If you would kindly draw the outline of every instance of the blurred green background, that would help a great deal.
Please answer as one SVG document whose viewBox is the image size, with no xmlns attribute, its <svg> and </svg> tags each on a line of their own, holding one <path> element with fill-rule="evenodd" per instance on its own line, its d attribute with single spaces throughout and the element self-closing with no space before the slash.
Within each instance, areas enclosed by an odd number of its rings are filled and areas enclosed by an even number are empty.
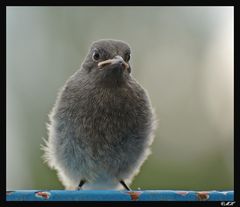
<svg viewBox="0 0 240 207">
<path fill-rule="evenodd" d="M 46 123 L 48 122 L 48 114 L 53 106 L 59 89 L 64 83 L 80 66 L 92 41 L 104 38 L 110 38 L 124 40 L 132 46 L 132 56 L 131 63 L 133 70 L 133 75 L 148 91 L 157 114 L 159 124 L 152 150 L 152 154 L 142 167 L 140 172 L 133 181 L 132 188 L 153 189 L 217 190 L 233 189 L 233 7 L 7 7 L 7 189 L 63 189 L 54 170 L 50 170 L 41 158 L 40 144 L 43 144 L 42 137 L 47 137 Z"/>
</svg>

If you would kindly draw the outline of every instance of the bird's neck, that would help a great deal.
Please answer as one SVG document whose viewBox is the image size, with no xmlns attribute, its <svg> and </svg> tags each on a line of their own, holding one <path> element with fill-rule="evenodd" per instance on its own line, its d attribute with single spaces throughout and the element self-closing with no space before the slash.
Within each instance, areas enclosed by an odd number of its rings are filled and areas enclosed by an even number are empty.
<svg viewBox="0 0 240 207">
<path fill-rule="evenodd" d="M 103 87 L 121 87 L 127 84 L 128 78 L 126 74 L 120 73 L 121 74 L 113 73 L 103 73 L 98 75 L 95 80 L 96 84 Z"/>
<path fill-rule="evenodd" d="M 100 79 L 98 82 L 98 83 L 100 86 L 105 87 L 121 87 L 125 85 L 126 84 L 126 80 L 122 78 L 111 77 L 107 77 L 103 79 Z"/>
</svg>

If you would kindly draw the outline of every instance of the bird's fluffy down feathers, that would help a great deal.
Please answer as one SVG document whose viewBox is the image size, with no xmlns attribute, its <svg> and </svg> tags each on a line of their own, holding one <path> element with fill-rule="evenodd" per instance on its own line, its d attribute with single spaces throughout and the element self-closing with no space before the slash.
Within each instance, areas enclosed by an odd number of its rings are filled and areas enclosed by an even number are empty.
<svg viewBox="0 0 240 207">
<path fill-rule="evenodd" d="M 129 45 L 121 41 L 109 40 L 101 40 L 93 44 L 84 62 L 79 70 L 72 76 L 67 81 L 64 86 L 59 92 L 56 102 L 49 116 L 50 120 L 48 127 L 48 138 L 45 142 L 44 151 L 44 158 L 51 168 L 57 171 L 59 178 L 66 189 L 77 189 L 79 183 L 81 179 L 87 180 L 82 189 L 120 189 L 123 187 L 119 184 L 119 180 L 123 180 L 128 184 L 130 184 L 134 176 L 138 173 L 141 166 L 150 153 L 150 146 L 153 140 L 154 131 L 156 124 L 154 113 L 147 93 L 127 71 L 120 72 L 120 75 L 115 75 L 114 66 L 107 66 L 105 70 L 98 70 L 97 65 L 92 59 L 92 54 L 93 50 L 102 51 L 101 56 L 102 60 L 118 55 L 124 58 L 124 51 L 130 51 Z M 109 70 L 114 70 L 110 74 Z"/>
</svg>

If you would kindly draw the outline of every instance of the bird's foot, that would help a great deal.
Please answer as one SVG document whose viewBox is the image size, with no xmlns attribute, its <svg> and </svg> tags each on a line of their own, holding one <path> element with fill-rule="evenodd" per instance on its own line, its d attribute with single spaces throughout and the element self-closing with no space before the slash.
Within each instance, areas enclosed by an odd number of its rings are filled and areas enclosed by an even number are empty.
<svg viewBox="0 0 240 207">
<path fill-rule="evenodd" d="M 86 180 L 81 180 L 78 186 L 77 190 L 82 190 L 82 186 L 85 184 Z"/>
<path fill-rule="evenodd" d="M 82 190 L 82 187 L 79 187 L 78 185 L 77 190 Z"/>
<path fill-rule="evenodd" d="M 126 190 L 131 191 L 132 191 L 130 187 L 122 180 L 119 181 Z"/>
</svg>

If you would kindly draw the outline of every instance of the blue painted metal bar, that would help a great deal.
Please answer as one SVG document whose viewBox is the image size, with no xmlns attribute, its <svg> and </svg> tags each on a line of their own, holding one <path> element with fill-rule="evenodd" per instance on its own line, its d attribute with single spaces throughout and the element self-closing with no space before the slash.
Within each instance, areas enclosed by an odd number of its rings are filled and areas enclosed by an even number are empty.
<svg viewBox="0 0 240 207">
<path fill-rule="evenodd" d="M 106 190 L 82 190 L 76 191 L 54 190 L 18 190 L 14 191 L 6 191 L 6 200 L 9 201 L 234 201 L 234 191 L 189 191 L 179 190 L 175 191 L 171 190 L 160 190 L 128 191 Z"/>
</svg>

